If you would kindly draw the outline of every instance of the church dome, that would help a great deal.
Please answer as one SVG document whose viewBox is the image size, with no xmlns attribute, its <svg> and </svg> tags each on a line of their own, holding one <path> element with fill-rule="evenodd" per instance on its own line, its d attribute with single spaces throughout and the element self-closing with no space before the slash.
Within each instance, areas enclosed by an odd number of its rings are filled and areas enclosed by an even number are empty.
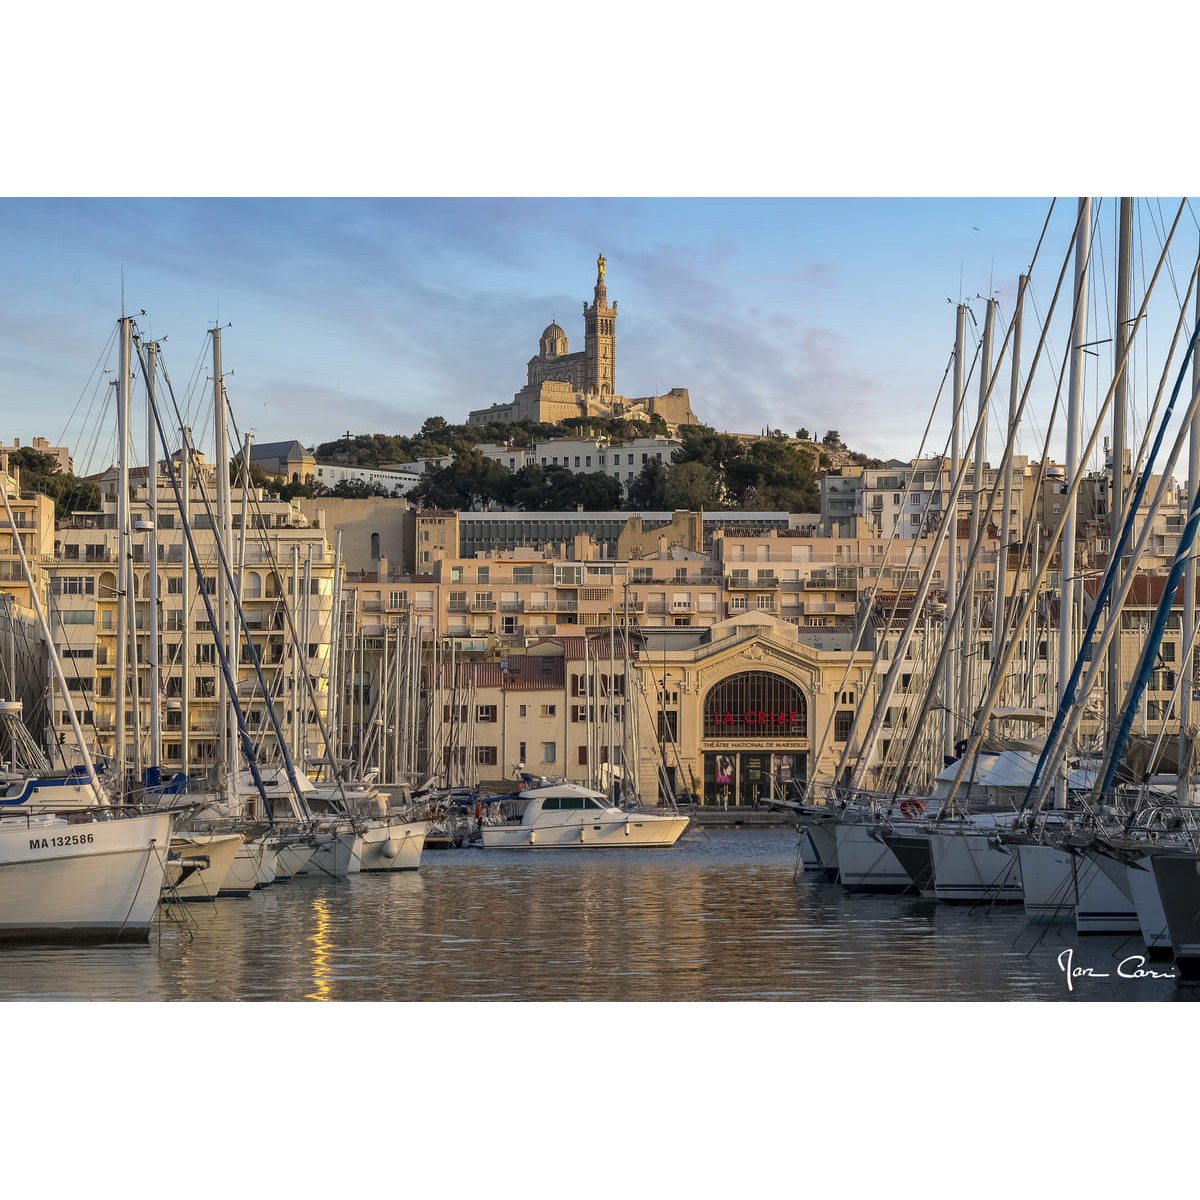
<svg viewBox="0 0 1200 1200">
<path fill-rule="evenodd" d="M 540 341 L 540 354 L 545 357 L 554 357 L 565 355 L 568 351 L 568 344 L 566 332 L 554 321 L 542 333 Z"/>
</svg>

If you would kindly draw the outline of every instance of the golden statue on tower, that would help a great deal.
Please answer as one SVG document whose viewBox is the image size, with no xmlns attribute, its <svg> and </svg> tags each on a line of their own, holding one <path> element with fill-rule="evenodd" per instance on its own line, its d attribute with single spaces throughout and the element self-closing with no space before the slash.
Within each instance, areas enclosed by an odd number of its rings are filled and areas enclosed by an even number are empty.
<svg viewBox="0 0 1200 1200">
<path fill-rule="evenodd" d="M 598 277 L 598 281 L 603 281 L 605 277 L 606 267 L 606 261 L 604 255 L 600 254 L 597 259 Z"/>
</svg>

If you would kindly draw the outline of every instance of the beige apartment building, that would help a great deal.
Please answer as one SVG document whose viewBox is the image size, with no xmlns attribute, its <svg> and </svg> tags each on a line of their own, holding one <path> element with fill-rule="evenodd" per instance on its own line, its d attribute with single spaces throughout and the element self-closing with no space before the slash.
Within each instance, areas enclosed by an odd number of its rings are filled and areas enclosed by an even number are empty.
<svg viewBox="0 0 1200 1200">
<path fill-rule="evenodd" d="M 218 586 L 222 571 L 216 546 L 214 470 L 203 462 L 188 491 L 189 521 L 201 566 L 202 594 L 185 540 L 182 517 L 164 467 L 157 472 L 157 524 L 151 524 L 147 468 L 132 469 L 130 568 L 132 595 L 126 599 L 127 626 L 131 627 L 123 728 L 125 769 L 133 771 L 157 761 L 167 771 L 203 771 L 217 765 L 224 732 L 220 705 L 223 683 L 207 598 L 219 622 Z M 269 710 L 247 649 L 247 633 L 239 629 L 236 685 L 246 724 L 264 762 L 279 761 L 280 753 L 269 712 L 273 710 L 296 757 L 305 764 L 325 753 L 314 713 L 327 714 L 334 555 L 322 529 L 313 525 L 294 504 L 266 498 L 260 489 L 232 489 L 234 540 L 231 563 L 250 641 L 259 659 L 271 699 Z M 50 624 L 74 705 L 89 737 L 91 751 L 107 761 L 117 752 L 118 572 L 119 541 L 115 471 L 99 478 L 104 493 L 100 512 L 75 512 L 58 530 L 53 556 L 43 559 L 50 581 Z M 151 748 L 151 638 L 158 643 L 161 751 Z M 55 697 L 53 720 L 61 741 L 70 721 L 61 697 Z M 152 558 L 157 569 L 158 613 L 150 613 L 149 568 Z M 290 624 L 296 624 L 301 649 L 295 649 Z"/>
<path fill-rule="evenodd" d="M 24 720 L 37 737 L 42 735 L 47 723 L 48 660 L 42 629 L 36 618 L 33 602 L 35 594 L 45 613 L 47 591 L 45 565 L 52 557 L 54 545 L 54 503 L 47 496 L 21 492 L 18 469 L 9 470 L 7 454 L 0 453 L 0 483 L 12 513 L 0 506 L 0 700 L 21 701 Z M 21 560 L 21 550 L 34 583 L 31 592 Z"/>
</svg>

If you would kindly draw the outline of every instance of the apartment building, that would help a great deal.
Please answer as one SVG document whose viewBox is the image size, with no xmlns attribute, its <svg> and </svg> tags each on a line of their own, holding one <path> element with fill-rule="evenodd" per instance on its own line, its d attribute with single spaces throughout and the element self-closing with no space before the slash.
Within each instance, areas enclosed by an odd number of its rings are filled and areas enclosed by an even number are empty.
<svg viewBox="0 0 1200 1200">
<path fill-rule="evenodd" d="M 134 471 L 130 510 L 129 587 L 124 598 L 118 588 L 120 547 L 115 472 L 102 476 L 103 499 L 100 511 L 74 513 L 58 530 L 52 559 L 48 559 L 50 628 L 66 674 L 72 701 L 98 757 L 110 760 L 124 742 L 126 769 L 137 770 L 155 757 L 150 746 L 151 639 L 157 637 L 162 746 L 158 761 L 168 771 L 214 767 L 225 732 L 220 703 L 224 685 L 214 631 L 222 569 L 217 549 L 215 472 L 201 462 L 188 490 L 189 524 L 201 567 L 198 579 L 184 535 L 184 523 L 162 464 L 156 474 L 157 516 L 151 522 L 147 468 Z M 296 505 L 234 487 L 231 502 L 234 543 L 230 560 L 246 628 L 239 629 L 235 687 L 251 735 L 260 742 L 263 762 L 280 758 L 271 713 L 285 730 L 299 761 L 316 760 L 323 752 L 314 712 L 326 713 L 334 557 L 323 530 L 314 527 Z M 260 662 L 271 703 L 266 701 L 246 645 L 248 637 Z M 62 732 L 70 723 L 62 698 L 55 696 L 53 723 Z M 157 573 L 158 613 L 150 613 L 150 562 Z M 122 656 L 128 664 L 127 687 L 119 689 L 115 671 Z M 130 630 L 127 654 L 120 655 L 116 635 L 122 625 Z M 118 729 L 116 700 L 124 690 L 123 721 Z"/>
</svg>

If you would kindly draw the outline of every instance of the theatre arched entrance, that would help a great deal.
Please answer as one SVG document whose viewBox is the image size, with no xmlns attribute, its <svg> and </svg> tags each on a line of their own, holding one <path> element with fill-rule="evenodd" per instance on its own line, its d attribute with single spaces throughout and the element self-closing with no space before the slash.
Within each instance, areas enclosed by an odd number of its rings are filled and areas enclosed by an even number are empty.
<svg viewBox="0 0 1200 1200">
<path fill-rule="evenodd" d="M 772 798 L 794 797 L 807 778 L 810 747 L 808 699 L 799 686 L 782 675 L 767 671 L 748 671 L 732 675 L 716 683 L 704 698 L 702 749 L 704 772 L 704 799 L 706 804 L 753 805 Z"/>
</svg>

